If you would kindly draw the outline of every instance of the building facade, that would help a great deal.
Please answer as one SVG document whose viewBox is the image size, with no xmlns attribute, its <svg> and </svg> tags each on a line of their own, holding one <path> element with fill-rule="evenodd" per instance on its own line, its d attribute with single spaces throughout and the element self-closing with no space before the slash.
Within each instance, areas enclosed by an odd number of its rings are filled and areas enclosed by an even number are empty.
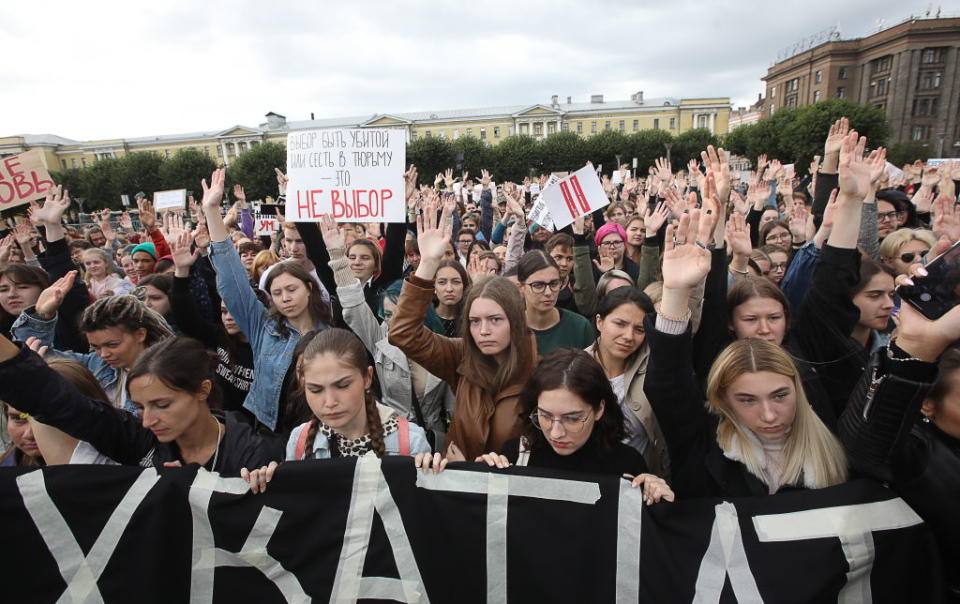
<svg viewBox="0 0 960 604">
<path fill-rule="evenodd" d="M 766 89 L 765 115 L 771 115 L 779 108 L 806 106 L 828 98 L 846 98 L 883 109 L 890 120 L 891 132 L 890 143 L 916 142 L 928 144 L 932 155 L 940 157 L 960 157 L 960 22 L 960 18 L 911 18 L 897 25 L 860 39 L 829 41 L 794 55 L 770 67 L 765 77 Z"/>
<path fill-rule="evenodd" d="M 588 137 L 605 130 L 616 130 L 626 133 L 649 129 L 662 129 L 676 135 L 695 128 L 706 128 L 715 134 L 728 132 L 731 101 L 726 97 L 695 99 L 662 98 L 644 99 L 642 91 L 624 101 L 605 101 L 603 95 L 593 95 L 589 102 L 575 103 L 568 96 L 565 104 L 555 95 L 550 103 L 486 108 L 369 115 L 354 117 L 289 121 L 282 115 L 270 112 L 266 116 L 267 121 L 255 127 L 237 125 L 223 130 L 162 136 L 80 142 L 53 135 L 23 135 L 0 137 L 0 156 L 35 149 L 41 149 L 49 170 L 86 167 L 101 159 L 118 158 L 135 151 L 152 151 L 169 156 L 184 148 L 196 148 L 208 154 L 223 165 L 228 165 L 242 153 L 264 142 L 284 143 L 289 132 L 300 130 L 343 128 L 395 128 L 405 130 L 408 141 L 428 136 L 452 139 L 471 136 L 492 146 L 517 133 L 540 139 L 558 132 L 572 132 Z"/>
</svg>

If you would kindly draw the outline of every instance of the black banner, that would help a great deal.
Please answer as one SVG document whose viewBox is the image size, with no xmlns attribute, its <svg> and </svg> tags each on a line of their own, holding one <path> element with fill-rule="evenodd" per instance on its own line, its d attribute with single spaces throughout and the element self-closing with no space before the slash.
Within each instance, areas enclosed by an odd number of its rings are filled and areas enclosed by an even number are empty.
<svg viewBox="0 0 960 604">
<path fill-rule="evenodd" d="M 369 458 L 282 464 L 265 494 L 249 495 L 245 482 L 189 467 L 161 471 L 137 468 L 72 466 L 30 471 L 12 469 L 0 471 L 0 507 L 4 521 L 0 599 L 11 602 L 350 602 L 375 599 L 414 602 L 928 602 L 937 600 L 939 568 L 930 531 L 907 505 L 879 484 L 860 480 L 834 488 L 732 500 L 699 499 L 647 506 L 625 480 L 513 468 L 489 472 L 474 464 L 458 464 L 438 475 L 417 473 L 410 458 Z"/>
</svg>

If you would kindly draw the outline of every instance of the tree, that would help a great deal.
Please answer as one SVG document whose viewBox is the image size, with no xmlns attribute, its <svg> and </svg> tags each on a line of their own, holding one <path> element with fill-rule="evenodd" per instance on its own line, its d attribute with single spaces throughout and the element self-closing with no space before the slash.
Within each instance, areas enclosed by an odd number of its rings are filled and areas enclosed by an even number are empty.
<svg viewBox="0 0 960 604">
<path fill-rule="evenodd" d="M 626 135 L 618 130 L 604 130 L 586 140 L 586 145 L 588 157 L 596 167 L 603 166 L 603 173 L 610 174 L 618 168 L 616 157 L 620 155 L 621 161 L 626 161 L 627 152 L 629 147 Z"/>
<path fill-rule="evenodd" d="M 834 122 L 844 116 L 849 119 L 851 127 L 861 135 L 867 137 L 869 149 L 885 145 L 889 134 L 889 125 L 884 111 L 871 105 L 858 104 L 846 99 L 828 99 L 791 112 L 789 120 L 779 129 L 780 147 L 789 154 L 785 159 L 796 163 L 800 166 L 807 166 L 815 155 L 822 155 L 824 142 L 830 127 Z"/>
<path fill-rule="evenodd" d="M 448 168 L 454 168 L 456 163 L 454 149 L 450 142 L 445 139 L 437 137 L 422 137 L 408 143 L 406 149 L 406 163 L 416 165 L 418 170 L 418 179 L 420 183 L 432 183 L 437 173 L 441 172 Z"/>
<path fill-rule="evenodd" d="M 264 200 L 267 196 L 276 197 L 278 193 L 277 180 L 275 169 L 279 168 L 285 172 L 287 163 L 285 145 L 277 143 L 261 143 L 246 151 L 238 157 L 228 166 L 226 177 L 228 188 L 235 184 L 239 184 L 244 187 L 247 200 Z M 202 177 L 210 179 L 209 172 Z M 196 187 L 199 189 L 199 180 Z"/>
<path fill-rule="evenodd" d="M 186 189 L 192 192 L 199 192 L 201 180 L 205 178 L 209 179 L 211 174 L 217 167 L 216 162 L 207 154 L 195 148 L 186 148 L 178 151 L 172 157 L 167 159 L 162 163 L 159 173 L 162 187 L 167 190 L 176 189 Z"/>
<path fill-rule="evenodd" d="M 539 157 L 540 150 L 537 141 L 528 135 L 508 137 L 495 147 L 495 172 L 502 181 L 520 182 L 525 176 L 535 176 L 542 172 Z"/>
<path fill-rule="evenodd" d="M 897 167 L 901 167 L 906 164 L 911 163 L 917 160 L 926 161 L 930 156 L 931 152 L 930 148 L 927 144 L 918 142 L 907 142 L 892 145 L 887 156 L 888 161 Z"/>
<path fill-rule="evenodd" d="M 122 159 L 100 159 L 90 166 L 81 170 L 79 174 L 79 190 L 73 195 L 83 201 L 83 210 L 87 212 L 104 208 L 116 209 L 121 207 L 120 197 L 121 193 Z"/>
<path fill-rule="evenodd" d="M 627 147 L 625 153 L 621 158 L 623 163 L 632 163 L 632 158 L 637 158 L 637 168 L 635 176 L 645 177 L 650 166 L 653 166 L 657 158 L 666 155 L 666 149 L 665 144 L 674 142 L 674 138 L 669 131 L 657 129 L 650 129 L 637 132 L 627 137 Z"/>
<path fill-rule="evenodd" d="M 70 191 L 72 195 L 78 194 L 81 188 L 81 174 L 82 170 L 79 168 L 67 168 L 60 171 L 54 171 L 50 172 L 52 178 L 57 185 L 62 185 L 64 189 Z"/>
<path fill-rule="evenodd" d="M 675 137 L 671 151 L 671 161 L 674 172 L 682 169 L 686 170 L 686 165 L 690 159 L 695 159 L 700 160 L 700 152 L 706 150 L 708 145 L 719 146 L 719 140 L 717 136 L 704 127 L 687 131 Z"/>
<path fill-rule="evenodd" d="M 129 154 L 119 159 L 118 172 L 119 193 L 132 196 L 139 192 L 143 192 L 150 196 L 155 192 L 162 190 L 160 175 L 160 168 L 164 161 L 164 157 L 157 153 L 148 151 L 142 151 Z"/>
<path fill-rule="evenodd" d="M 446 167 L 456 168 L 458 163 L 460 170 L 467 171 L 476 178 L 480 178 L 481 169 L 487 169 L 497 178 L 494 168 L 494 151 L 482 141 L 471 136 L 465 136 L 453 141 L 450 146 L 454 154 L 455 163 Z"/>
<path fill-rule="evenodd" d="M 548 136 L 539 143 L 539 153 L 540 163 L 544 172 L 574 171 L 584 166 L 588 158 L 587 145 L 585 140 L 574 132 L 560 132 Z"/>
</svg>

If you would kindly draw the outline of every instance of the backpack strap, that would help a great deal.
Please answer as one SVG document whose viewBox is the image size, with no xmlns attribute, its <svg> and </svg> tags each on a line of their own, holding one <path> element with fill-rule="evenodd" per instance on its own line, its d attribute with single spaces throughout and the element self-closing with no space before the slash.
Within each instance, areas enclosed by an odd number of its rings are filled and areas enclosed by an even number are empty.
<svg viewBox="0 0 960 604">
<path fill-rule="evenodd" d="M 296 442 L 294 460 L 301 460 L 305 459 L 305 450 L 307 437 L 311 421 L 304 424 Z"/>
<path fill-rule="evenodd" d="M 410 433 L 409 421 L 403 417 L 398 417 L 398 421 L 399 455 L 404 456 L 410 456 L 410 438 L 409 431 Z"/>
</svg>

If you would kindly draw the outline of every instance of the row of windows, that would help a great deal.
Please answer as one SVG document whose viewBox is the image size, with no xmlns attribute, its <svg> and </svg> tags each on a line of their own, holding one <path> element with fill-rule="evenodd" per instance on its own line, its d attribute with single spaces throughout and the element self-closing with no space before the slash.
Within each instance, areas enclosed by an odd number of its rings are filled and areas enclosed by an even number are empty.
<svg viewBox="0 0 960 604">
<path fill-rule="evenodd" d="M 543 136 L 543 122 L 534 122 L 533 127 L 533 136 Z M 556 134 L 556 122 L 547 122 L 547 134 Z M 598 132 L 599 121 L 590 121 L 590 131 L 593 135 Z M 487 128 L 479 128 L 479 140 L 488 140 Z M 626 132 L 626 120 L 618 120 L 617 129 L 622 132 Z M 576 134 L 583 134 L 584 122 L 579 120 L 576 124 Z M 640 130 L 640 121 L 636 119 L 632 121 L 632 131 L 636 132 Z M 501 127 L 493 127 L 493 138 L 497 139 L 501 137 Z M 698 127 L 709 127 L 705 116 L 700 116 Z M 520 124 L 520 134 L 529 134 L 528 124 Z M 676 130 L 676 118 L 669 118 L 669 130 Z M 561 132 L 570 132 L 570 124 L 564 121 L 561 125 Z M 605 121 L 603 129 L 610 131 L 613 127 L 613 121 Z M 465 136 L 470 137 L 474 136 L 473 128 L 467 128 L 463 131 Z M 653 118 L 653 129 L 660 129 L 660 118 Z M 454 129 L 451 138 L 458 139 L 461 133 L 459 129 Z M 432 130 L 424 130 L 424 137 L 432 137 Z M 446 134 L 442 130 L 438 132 L 438 138 L 445 138 Z M 514 135 L 514 127 L 509 127 L 509 136 Z M 412 131 L 411 137 L 416 140 L 418 134 Z"/>
<path fill-rule="evenodd" d="M 237 143 L 229 142 L 224 144 L 228 158 L 234 158 L 239 154 L 252 148 L 259 145 L 259 141 L 242 141 Z M 74 168 L 82 167 L 84 168 L 88 166 L 88 161 L 86 157 L 79 158 L 71 158 L 69 167 Z M 115 152 L 99 152 L 94 154 L 96 160 L 116 158 Z M 224 147 L 218 144 L 214 146 L 217 156 L 222 159 L 224 156 Z M 164 157 L 168 158 L 172 157 L 175 151 L 170 149 L 165 149 L 163 152 Z M 204 146 L 199 148 L 208 155 L 211 155 L 210 146 Z M 61 159 L 61 165 L 63 169 L 68 168 L 67 159 Z M 188 149 L 196 149 L 197 147 L 192 146 Z"/>
</svg>

